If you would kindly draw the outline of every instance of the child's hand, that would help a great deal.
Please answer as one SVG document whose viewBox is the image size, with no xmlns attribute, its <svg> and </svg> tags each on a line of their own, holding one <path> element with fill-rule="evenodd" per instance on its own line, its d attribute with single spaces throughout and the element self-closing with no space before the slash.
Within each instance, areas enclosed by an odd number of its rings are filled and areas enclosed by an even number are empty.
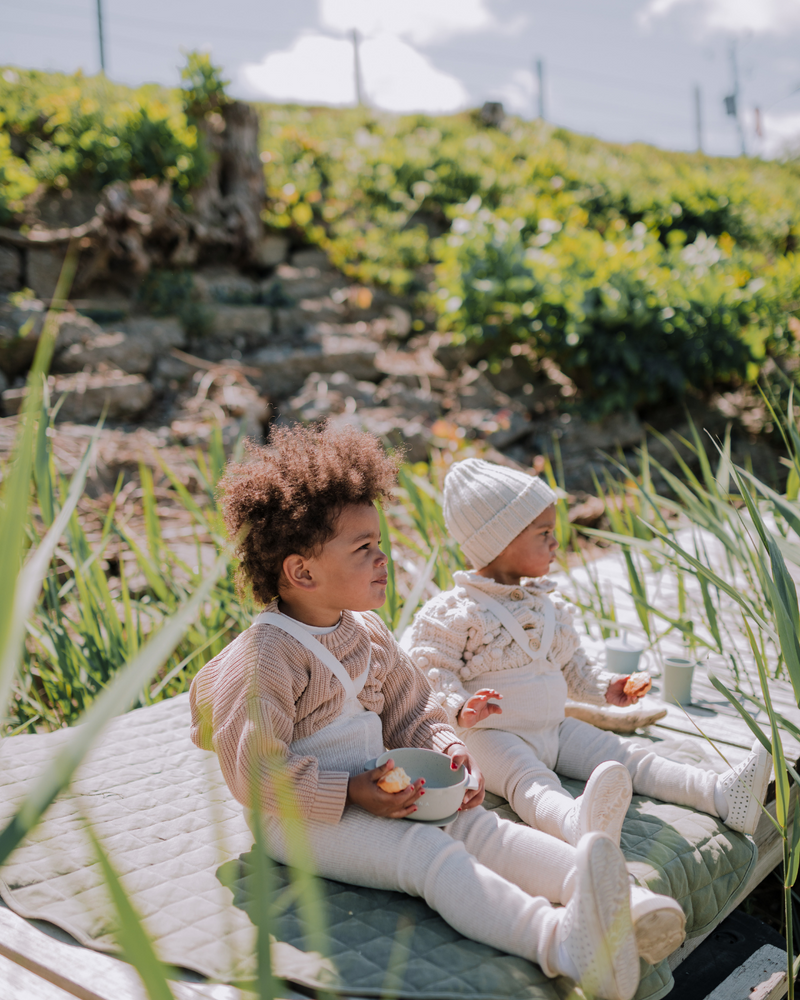
<svg viewBox="0 0 800 1000">
<path fill-rule="evenodd" d="M 501 706 L 489 702 L 489 698 L 501 699 L 502 695 L 492 689 L 481 689 L 468 699 L 460 709 L 457 718 L 458 724 L 464 728 L 471 728 L 479 722 L 493 714 L 502 714 Z"/>
<path fill-rule="evenodd" d="M 478 779 L 478 788 L 466 790 L 462 803 L 461 810 L 472 808 L 481 804 L 485 798 L 484 778 L 476 762 L 461 744 L 454 744 L 445 751 L 452 759 L 452 768 L 455 770 L 463 764 L 469 774 Z"/>
<path fill-rule="evenodd" d="M 381 766 L 350 778 L 348 785 L 347 802 L 359 806 L 374 815 L 391 818 L 403 818 L 416 811 L 416 801 L 423 793 L 424 779 L 419 779 L 401 792 L 391 793 L 384 791 L 376 784 L 382 777 L 394 768 L 394 762 L 390 759 Z"/>
<path fill-rule="evenodd" d="M 638 702 L 639 698 L 633 695 L 625 694 L 624 687 L 629 675 L 625 675 L 620 677 L 612 682 L 609 686 L 606 692 L 605 698 L 608 703 L 621 707 L 627 707 Z"/>
</svg>

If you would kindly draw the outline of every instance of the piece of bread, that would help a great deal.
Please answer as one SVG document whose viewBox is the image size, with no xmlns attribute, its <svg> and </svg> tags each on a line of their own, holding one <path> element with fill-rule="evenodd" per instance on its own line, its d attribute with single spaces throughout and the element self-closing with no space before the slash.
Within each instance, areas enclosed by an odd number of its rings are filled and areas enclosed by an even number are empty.
<svg viewBox="0 0 800 1000">
<path fill-rule="evenodd" d="M 381 778 L 378 782 L 378 786 L 387 793 L 397 793 L 405 789 L 411 784 L 411 780 L 405 771 L 402 767 L 395 767 Z"/>
<path fill-rule="evenodd" d="M 652 685 L 652 680 L 650 676 L 647 672 L 637 672 L 630 675 L 627 679 L 624 685 L 624 691 L 625 695 L 641 698 L 649 691 Z"/>
</svg>

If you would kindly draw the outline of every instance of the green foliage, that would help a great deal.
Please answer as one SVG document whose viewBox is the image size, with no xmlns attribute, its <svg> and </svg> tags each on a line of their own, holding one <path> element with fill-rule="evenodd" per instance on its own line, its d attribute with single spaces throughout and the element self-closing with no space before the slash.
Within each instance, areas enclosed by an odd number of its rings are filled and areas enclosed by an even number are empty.
<svg viewBox="0 0 800 1000">
<path fill-rule="evenodd" d="M 580 387 L 585 408 L 594 417 L 682 396 L 689 387 L 708 389 L 716 382 L 754 379 L 768 345 L 782 352 L 787 346 L 783 328 L 776 321 L 788 305 L 800 306 L 800 269 L 793 253 L 777 267 L 762 254 L 739 248 L 728 235 L 717 239 L 700 234 L 691 245 L 665 247 L 643 222 L 606 236 L 584 225 L 583 213 L 540 203 L 536 225 L 490 212 L 474 200 L 455 215 L 451 234 L 439 241 L 438 291 L 432 300 L 440 316 L 440 325 L 468 340 L 480 342 L 490 357 L 503 357 L 513 342 L 531 342 L 539 356 L 551 357 Z"/>
<path fill-rule="evenodd" d="M 184 109 L 189 120 L 196 120 L 217 109 L 230 101 L 225 91 L 230 82 L 222 78 L 222 69 L 212 64 L 210 54 L 206 52 L 190 51 L 186 56 L 186 64 L 181 70 Z"/>
<path fill-rule="evenodd" d="M 168 179 L 179 196 L 199 183 L 207 169 L 205 152 L 198 148 L 196 128 L 188 122 L 177 93 L 152 85 L 132 89 L 112 84 L 102 76 L 90 78 L 17 69 L 0 74 L 0 213 L 19 211 L 21 199 L 39 184 L 60 189 L 70 186 L 101 188 L 112 181 L 142 178 Z"/>
<path fill-rule="evenodd" d="M 795 350 L 786 323 L 800 308 L 800 267 L 793 251 L 800 228 L 800 183 L 794 171 L 782 165 L 663 152 L 643 145 L 619 147 L 535 123 L 514 122 L 508 131 L 479 129 L 467 115 L 442 118 L 370 116 L 367 112 L 266 108 L 263 114 L 270 225 L 299 230 L 307 240 L 323 245 L 337 265 L 357 278 L 410 292 L 433 289 L 428 301 L 442 329 L 479 344 L 487 358 L 502 358 L 514 342 L 530 342 L 540 355 L 550 357 L 578 383 L 589 416 L 653 404 L 719 383 L 752 380 L 766 354 Z M 426 265 L 436 264 L 433 284 Z"/>
<path fill-rule="evenodd" d="M 220 433 L 212 439 L 209 461 L 199 453 L 193 465 L 194 476 L 205 488 L 204 502 L 192 496 L 170 470 L 165 468 L 172 503 L 184 509 L 193 528 L 195 554 L 190 563 L 179 557 L 164 541 L 157 512 L 158 507 L 152 473 L 142 465 L 139 474 L 145 521 L 143 538 L 134 534 L 117 508 L 121 479 L 107 514 L 99 541 L 91 540 L 74 510 L 68 518 L 62 544 L 44 577 L 40 598 L 27 623 L 28 640 L 23 655 L 24 668 L 14 688 L 8 720 L 13 730 L 45 726 L 54 728 L 73 723 L 111 682 L 122 664 L 134 658 L 152 633 L 171 619 L 209 576 L 203 553 L 219 556 L 225 545 L 225 531 L 214 498 L 217 481 L 226 461 Z M 232 568 L 217 581 L 195 618 L 165 656 L 156 681 L 138 693 L 137 704 L 149 704 L 184 690 L 196 671 L 248 624 L 248 615 L 235 593 Z M 40 432 L 32 452 L 36 499 L 41 519 L 31 517 L 27 534 L 32 545 L 53 522 L 57 511 L 66 507 L 67 483 L 58 475 L 53 462 L 48 435 Z M 120 546 L 124 557 L 112 560 L 112 576 L 103 565 L 112 539 Z M 130 590 L 137 577 L 136 592 Z"/>
</svg>

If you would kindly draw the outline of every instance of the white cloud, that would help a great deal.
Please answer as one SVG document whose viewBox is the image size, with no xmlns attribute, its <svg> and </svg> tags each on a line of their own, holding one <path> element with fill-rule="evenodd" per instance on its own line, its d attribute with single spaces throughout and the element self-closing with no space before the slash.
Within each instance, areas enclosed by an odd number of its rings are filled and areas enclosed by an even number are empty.
<svg viewBox="0 0 800 1000">
<path fill-rule="evenodd" d="M 534 105 L 534 96 L 537 91 L 537 85 L 534 79 L 534 74 L 529 70 L 518 69 L 514 71 L 510 79 L 506 84 L 493 88 L 489 95 L 489 100 L 498 100 L 502 102 L 506 111 L 515 114 L 529 116 L 535 112 Z"/>
<path fill-rule="evenodd" d="M 355 28 L 365 35 L 388 33 L 402 36 L 419 45 L 437 43 L 454 35 L 481 31 L 495 25 L 494 18 L 485 5 L 485 0 L 395 0 L 320 0 L 320 20 L 322 26 L 336 32 L 348 32 Z"/>
<path fill-rule="evenodd" d="M 779 115 L 768 112 L 763 115 L 762 124 L 763 138 L 756 140 L 756 147 L 754 151 L 765 158 L 774 158 L 790 151 L 797 153 L 800 149 L 800 112 L 795 111 Z M 752 115 L 748 115 L 746 120 L 748 125 L 754 124 Z"/>
<path fill-rule="evenodd" d="M 242 79 L 252 94 L 278 101 L 327 104 L 353 104 L 355 99 L 352 43 L 348 40 L 319 35 L 307 35 L 300 37 L 288 51 L 268 53 L 260 64 L 246 64 L 241 71 Z M 448 112 L 464 106 L 468 101 L 468 94 L 458 79 L 435 68 L 427 58 L 395 35 L 384 33 L 363 41 L 359 47 L 363 86 L 368 103 L 376 107 L 397 112 L 415 111 Z"/>
<path fill-rule="evenodd" d="M 654 18 L 665 15 L 681 6 L 691 6 L 695 13 L 699 13 L 704 27 L 711 29 L 720 29 L 736 33 L 748 31 L 759 33 L 774 33 L 784 31 L 800 24 L 800 0 L 648 0 L 640 19 L 645 23 L 650 23 Z"/>
</svg>

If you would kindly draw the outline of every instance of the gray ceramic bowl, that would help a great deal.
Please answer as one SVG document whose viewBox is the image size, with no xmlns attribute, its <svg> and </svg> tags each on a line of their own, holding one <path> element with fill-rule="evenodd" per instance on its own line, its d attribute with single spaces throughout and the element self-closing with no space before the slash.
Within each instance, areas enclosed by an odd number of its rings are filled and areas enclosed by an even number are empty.
<svg viewBox="0 0 800 1000">
<path fill-rule="evenodd" d="M 392 759 L 395 765 L 404 769 L 413 783 L 419 778 L 425 779 L 425 794 L 417 800 L 417 811 L 405 818 L 410 820 L 433 823 L 452 820 L 460 807 L 466 790 L 477 787 L 477 782 L 462 766 L 453 771 L 450 757 L 440 752 L 419 748 L 402 748 L 386 752 L 365 764 L 365 770 L 370 770 Z"/>
</svg>

